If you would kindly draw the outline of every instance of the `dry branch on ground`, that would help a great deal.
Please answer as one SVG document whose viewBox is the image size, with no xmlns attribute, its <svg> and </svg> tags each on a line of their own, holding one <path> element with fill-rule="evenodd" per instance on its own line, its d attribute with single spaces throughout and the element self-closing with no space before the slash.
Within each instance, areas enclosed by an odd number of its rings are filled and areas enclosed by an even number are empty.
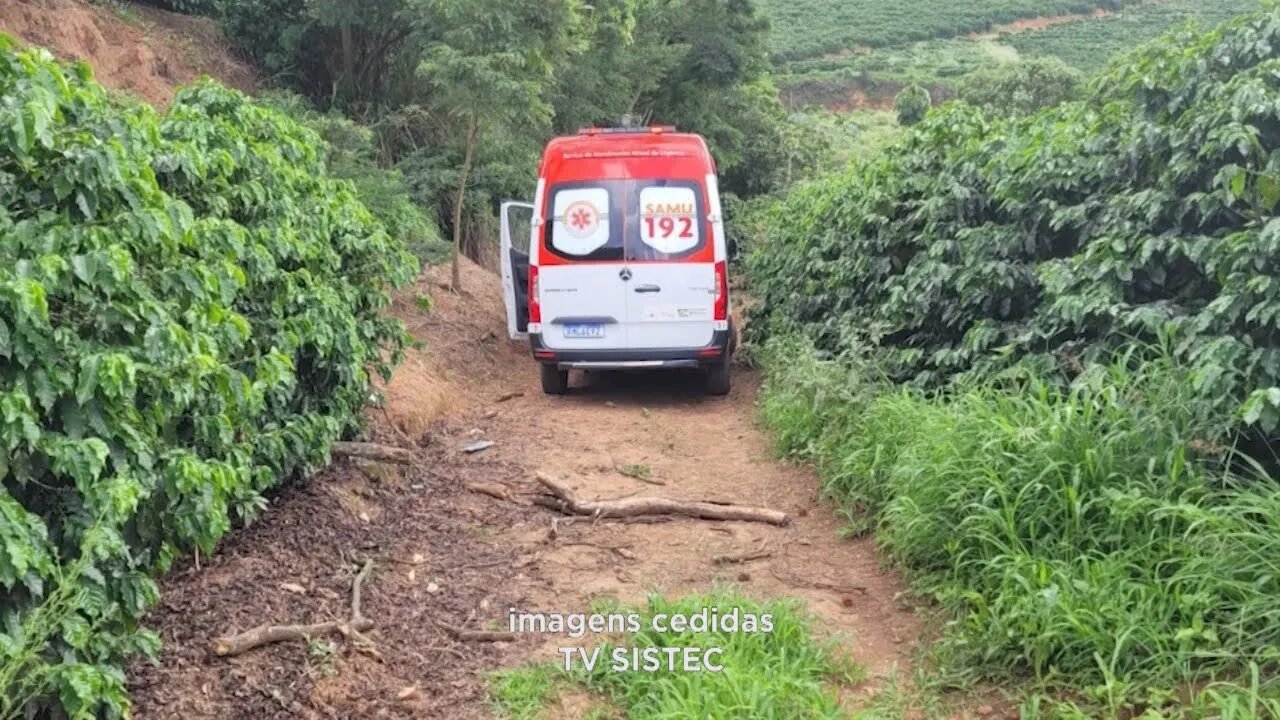
<svg viewBox="0 0 1280 720">
<path fill-rule="evenodd" d="M 338 632 L 345 636 L 363 639 L 360 634 L 373 628 L 375 623 L 363 616 L 361 604 L 362 585 L 373 568 L 372 560 L 366 562 L 353 580 L 350 618 L 346 621 L 334 621 L 303 625 L 261 625 L 237 635 L 217 639 L 213 644 L 213 654 L 224 657 L 238 655 L 261 646 L 284 641 L 297 640 L 326 635 Z"/>
<path fill-rule="evenodd" d="M 365 442 L 351 442 L 339 441 L 332 444 L 331 455 L 338 457 L 350 457 L 406 465 L 413 464 L 414 454 L 408 450 L 385 445 Z"/>
</svg>

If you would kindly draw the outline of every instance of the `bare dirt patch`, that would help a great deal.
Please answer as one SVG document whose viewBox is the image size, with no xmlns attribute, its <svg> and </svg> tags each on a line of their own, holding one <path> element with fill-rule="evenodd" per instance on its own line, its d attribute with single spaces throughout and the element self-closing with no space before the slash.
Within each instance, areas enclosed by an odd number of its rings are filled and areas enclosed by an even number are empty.
<svg viewBox="0 0 1280 720">
<path fill-rule="evenodd" d="M 889 94 L 878 95 L 873 97 L 863 90 L 858 89 L 851 91 L 845 100 L 827 104 L 826 108 L 835 112 L 849 112 L 867 110 L 892 110 L 894 103 L 894 96 Z"/>
<path fill-rule="evenodd" d="M 158 665 L 136 662 L 129 672 L 139 718 L 395 717 L 486 718 L 486 672 L 526 662 L 555 661 L 564 637 L 521 636 L 515 643 L 462 643 L 440 625 L 501 630 L 509 608 L 546 612 L 586 612 L 598 597 L 637 603 L 651 590 L 674 596 L 732 582 L 754 597 L 801 597 L 818 617 L 817 631 L 841 636 L 850 654 L 878 677 L 908 666 L 921 629 L 894 574 L 883 569 L 871 540 L 842 540 L 832 509 L 817 499 L 817 480 L 809 469 L 777 462 L 755 420 L 756 375 L 742 370 L 729 398 L 708 398 L 697 375 L 662 374 L 577 377 L 570 396 L 543 396 L 528 349 L 506 341 L 496 276 L 467 264 L 462 295 L 440 288 L 446 271 L 436 269 L 398 296 L 393 309 L 426 345 L 400 375 L 428 372 L 431 385 L 449 396 L 441 415 L 413 409 L 421 389 L 415 379 L 397 380 L 387 387 L 388 408 L 371 411 L 371 440 L 413 449 L 417 462 L 406 468 L 342 461 L 309 482 L 282 490 L 257 524 L 232 534 L 213 558 L 185 562 L 163 582 L 163 600 L 147 620 L 166 640 Z M 533 476 L 541 470 L 567 482 L 584 499 L 654 496 L 774 507 L 792 515 L 790 526 L 680 519 L 656 523 L 565 517 L 529 502 L 541 490 Z M 376 567 L 364 590 L 364 614 L 378 624 L 369 633 L 376 656 L 337 635 L 319 642 L 269 645 L 232 658 L 216 658 L 209 649 L 212 639 L 264 623 L 312 623 L 346 618 L 352 575 L 369 559 Z M 570 697 L 551 708 L 553 718 L 582 714 Z M 479 439 L 497 443 L 487 451 L 467 455 L 460 448 Z M 423 312 L 415 299 L 430 292 L 433 308 Z M 758 558 L 726 563 L 722 557 L 760 554 Z M 467 487 L 495 490 L 506 500 Z"/>
<path fill-rule="evenodd" d="M 87 62 L 103 86 L 138 97 L 160 108 L 171 102 L 176 88 L 208 75 L 227 85 L 252 93 L 258 84 L 255 70 L 233 56 L 214 20 L 178 14 L 146 6 L 126 5 L 115 9 L 78 0 L 6 0 L 0 4 L 0 31 L 13 35 L 23 44 L 43 46 L 62 60 Z"/>
</svg>

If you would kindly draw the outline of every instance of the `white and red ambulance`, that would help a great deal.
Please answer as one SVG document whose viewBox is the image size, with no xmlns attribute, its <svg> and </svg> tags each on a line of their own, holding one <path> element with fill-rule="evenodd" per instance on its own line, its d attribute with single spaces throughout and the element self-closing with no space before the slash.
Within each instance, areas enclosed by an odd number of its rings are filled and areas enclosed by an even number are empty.
<svg viewBox="0 0 1280 720">
<path fill-rule="evenodd" d="M 714 162 L 703 138 L 666 127 L 591 128 L 550 141 L 543 155 L 533 204 L 509 202 L 502 205 L 501 256 L 509 334 L 514 339 L 527 339 L 541 368 L 542 388 L 551 395 L 567 392 L 569 370 L 604 370 L 702 368 L 710 394 L 727 394 L 730 387 L 729 362 L 735 336 L 730 325 L 726 243 Z M 521 212 L 529 217 L 527 233 L 514 230 Z"/>
</svg>

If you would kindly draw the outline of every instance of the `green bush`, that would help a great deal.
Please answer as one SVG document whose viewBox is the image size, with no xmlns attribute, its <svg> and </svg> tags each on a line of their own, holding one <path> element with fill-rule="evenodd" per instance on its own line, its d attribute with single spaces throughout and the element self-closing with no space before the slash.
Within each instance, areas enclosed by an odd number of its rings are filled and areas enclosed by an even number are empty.
<svg viewBox="0 0 1280 720">
<path fill-rule="evenodd" d="M 1135 717 L 1145 705 L 1157 714 L 1187 702 L 1192 717 L 1214 716 L 1256 701 L 1254 718 L 1280 712 L 1280 623 L 1280 485 L 1223 446 L 1227 423 L 1199 401 L 1190 372 L 1160 353 L 1128 352 L 1108 366 L 1092 366 L 1067 390 L 1033 376 L 966 387 L 939 398 L 890 386 L 863 360 L 821 361 L 807 341 L 772 342 L 764 356 L 770 375 L 762 400 L 763 417 L 779 434 L 783 451 L 818 462 L 826 492 L 839 503 L 858 533 L 874 527 L 881 545 L 908 570 L 918 589 L 937 601 L 947 616 L 946 630 L 935 650 L 945 672 L 963 682 L 1026 678 L 1055 698 L 1072 697 L 1084 710 L 1057 707 L 1058 717 Z M 1213 680 L 1212 692 L 1179 701 L 1181 688 L 1201 688 Z M 1266 679 L 1259 688 L 1249 680 L 1250 667 Z M 1031 704 L 1045 711 L 1055 704 L 1041 697 Z"/>
<path fill-rule="evenodd" d="M 0 37 L 0 328 L 0 636 L 0 717 L 33 712 L 54 700 L 71 717 L 120 717 L 128 712 L 120 662 L 129 654 L 154 651 L 158 640 L 137 622 L 158 591 L 152 575 L 166 570 L 178 554 L 195 548 L 208 553 L 235 522 L 251 520 L 264 506 L 265 489 L 325 465 L 331 441 L 354 428 L 368 398 L 371 369 L 387 375 L 405 340 L 400 324 L 383 316 L 387 286 L 410 280 L 415 263 L 359 202 L 349 185 L 326 177 L 323 140 L 287 118 L 209 81 L 180 91 L 164 117 L 145 107 L 111 101 L 82 64 L 65 68 L 41 50 L 16 52 Z"/>
<path fill-rule="evenodd" d="M 913 84 L 903 89 L 894 99 L 894 108 L 898 122 L 901 126 L 908 126 L 915 125 L 923 119 L 932 105 L 930 94 L 921 86 Z"/>
<path fill-rule="evenodd" d="M 1024 115 L 1048 107 L 1078 99 L 1084 79 L 1083 75 L 1055 58 L 1033 58 L 1033 59 L 1000 65 L 977 72 L 967 77 L 960 85 L 957 95 L 959 99 L 997 115 Z"/>
<path fill-rule="evenodd" d="M 1105 358 L 1125 340 L 1172 332 L 1181 340 L 1175 352 L 1191 366 L 1190 380 L 1203 400 L 1273 432 L 1280 424 L 1280 229 L 1274 214 L 1280 198 L 1280 115 L 1271 99 L 1280 89 L 1280 9 L 1239 19 L 1210 34 L 1176 36 L 1135 53 L 1094 85 L 1090 104 L 1065 104 L 1018 119 L 995 119 L 961 103 L 935 110 L 891 149 L 839 176 L 810 183 L 779 204 L 749 265 L 758 297 L 749 339 L 799 329 L 826 351 L 869 345 L 891 379 L 937 387 L 959 374 L 988 375 L 1021 358 L 1035 357 L 1069 378 L 1082 363 Z"/>
</svg>

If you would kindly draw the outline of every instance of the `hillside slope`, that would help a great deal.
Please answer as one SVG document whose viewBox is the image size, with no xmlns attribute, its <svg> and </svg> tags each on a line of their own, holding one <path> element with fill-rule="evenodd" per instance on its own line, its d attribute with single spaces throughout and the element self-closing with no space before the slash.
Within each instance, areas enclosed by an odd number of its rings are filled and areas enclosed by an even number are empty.
<svg viewBox="0 0 1280 720">
<path fill-rule="evenodd" d="M 819 105 L 835 110 L 890 106 L 893 98 L 906 84 L 915 83 L 928 87 L 936 103 L 950 98 L 968 75 L 1023 58 L 1051 56 L 1089 74 L 1100 70 L 1119 54 L 1188 21 L 1210 26 L 1259 7 L 1259 0 L 1158 0 L 1036 3 L 1032 0 L 977 0 L 951 5 L 946 12 L 938 12 L 934 0 L 905 0 L 901 2 L 845 0 L 805 0 L 810 11 L 798 14 L 792 4 L 775 0 L 761 0 L 774 23 L 773 43 L 777 83 L 789 108 Z"/>
<path fill-rule="evenodd" d="M 258 77 L 253 67 L 233 57 L 214 21 L 137 5 L 110 7 L 91 4 L 82 0 L 6 0 L 0 4 L 0 31 L 14 36 L 23 44 L 44 46 L 61 59 L 87 62 L 93 69 L 96 79 L 108 88 L 135 96 L 155 106 L 166 106 L 172 99 L 176 88 L 207 75 L 238 89 L 253 93 Z"/>
</svg>

